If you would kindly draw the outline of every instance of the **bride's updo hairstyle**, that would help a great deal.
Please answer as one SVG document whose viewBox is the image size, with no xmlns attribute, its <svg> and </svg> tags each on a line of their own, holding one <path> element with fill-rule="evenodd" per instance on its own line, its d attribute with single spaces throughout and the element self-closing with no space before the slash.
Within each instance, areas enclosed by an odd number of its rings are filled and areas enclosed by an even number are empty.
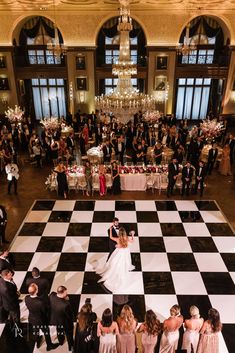
<svg viewBox="0 0 235 353">
<path fill-rule="evenodd" d="M 126 232 L 124 228 L 122 227 L 120 227 L 118 235 L 119 236 L 119 240 L 121 247 L 126 248 L 128 245 L 128 237 Z"/>
<path fill-rule="evenodd" d="M 133 312 L 130 306 L 128 305 L 124 305 L 121 311 L 120 315 L 120 319 L 124 321 L 126 327 L 129 331 L 132 327 L 134 319 L 135 321 L 134 317 Z"/>
<path fill-rule="evenodd" d="M 190 314 L 192 318 L 196 318 L 196 319 L 200 318 L 200 315 L 198 307 L 197 307 L 194 305 L 190 307 Z"/>
</svg>

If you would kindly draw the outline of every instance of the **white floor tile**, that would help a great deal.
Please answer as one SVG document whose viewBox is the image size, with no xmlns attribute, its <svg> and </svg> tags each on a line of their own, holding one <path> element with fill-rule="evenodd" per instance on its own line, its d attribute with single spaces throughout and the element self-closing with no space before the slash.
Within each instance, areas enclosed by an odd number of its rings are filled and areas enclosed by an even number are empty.
<svg viewBox="0 0 235 353">
<path fill-rule="evenodd" d="M 116 216 L 119 220 L 120 224 L 123 223 L 127 222 L 130 223 L 135 223 L 137 222 L 136 215 L 136 211 L 115 211 L 115 218 Z"/>
<path fill-rule="evenodd" d="M 185 230 L 187 236 L 198 237 L 209 237 L 211 236 L 209 231 L 206 225 L 207 224 L 201 223 L 183 223 L 183 226 Z"/>
<path fill-rule="evenodd" d="M 177 205 L 177 210 L 180 211 L 198 211 L 197 205 L 196 205 L 194 201 L 188 200 L 177 200 L 176 202 L 175 200 L 176 207 Z"/>
<path fill-rule="evenodd" d="M 94 212 L 92 211 L 73 211 L 70 222 L 73 223 L 92 223 L 93 217 Z"/>
<path fill-rule="evenodd" d="M 53 210 L 54 211 L 72 211 L 74 210 L 75 202 L 77 201 L 73 200 L 57 200 L 54 205 Z"/>
<path fill-rule="evenodd" d="M 227 237 L 223 236 L 225 237 L 213 237 L 213 241 L 214 241 L 217 248 L 219 252 L 223 253 L 235 253 L 235 237 Z"/>
<path fill-rule="evenodd" d="M 47 223 L 42 235 L 43 236 L 60 236 L 65 237 L 67 233 L 69 225 L 69 223 L 64 223 L 62 222 L 58 223 L 54 222 L 50 222 L 48 223 Z"/>
<path fill-rule="evenodd" d="M 0 338 L 1 336 L 3 331 L 5 327 L 5 324 L 1 323 L 0 324 Z"/>
<path fill-rule="evenodd" d="M 100 237 L 100 236 L 104 237 L 108 237 L 108 231 L 112 224 L 113 223 L 92 223 L 90 236 L 95 236 Z"/>
<path fill-rule="evenodd" d="M 178 211 L 158 211 L 159 222 L 162 223 L 180 223 L 182 222 L 179 214 Z"/>
<path fill-rule="evenodd" d="M 137 224 L 138 228 L 138 235 L 142 237 L 146 236 L 147 237 L 162 237 L 162 233 L 160 224 L 158 223 L 139 223 Z"/>
<path fill-rule="evenodd" d="M 216 253 L 194 253 L 194 256 L 198 266 L 200 272 L 226 272 L 228 271 L 227 268 L 224 263 L 222 258 L 221 258 L 220 254 Z"/>
<path fill-rule="evenodd" d="M 150 309 L 154 311 L 160 321 L 162 322 L 170 316 L 170 312 L 169 310 L 173 305 L 178 304 L 178 303 L 176 295 L 160 295 L 155 294 L 151 295 L 145 295 L 146 310 L 150 310 Z"/>
<path fill-rule="evenodd" d="M 232 279 L 235 285 L 235 272 L 229 272 Z"/>
<path fill-rule="evenodd" d="M 106 262 L 108 257 L 108 253 L 103 253 L 99 252 L 101 253 L 88 253 L 87 255 L 85 271 L 90 272 L 96 271 L 98 269 L 103 268 Z"/>
<path fill-rule="evenodd" d="M 26 271 L 15 271 L 13 279 L 18 289 L 20 289 L 21 286 L 24 280 L 26 273 Z"/>
<path fill-rule="evenodd" d="M 226 220 L 223 215 L 220 211 L 201 211 L 201 215 L 204 221 L 204 222 L 209 223 L 221 223 L 226 222 Z"/>
<path fill-rule="evenodd" d="M 219 352 L 224 353 L 229 353 L 225 342 L 223 336 L 221 332 L 219 334 Z"/>
<path fill-rule="evenodd" d="M 41 238 L 40 236 L 20 236 L 16 238 L 12 246 L 11 247 L 11 252 L 35 252 L 37 248 Z"/>
<path fill-rule="evenodd" d="M 151 272 L 161 272 L 170 271 L 170 268 L 168 258 L 166 253 L 141 253 L 140 255 L 141 257 L 142 271 L 146 272 L 150 271 Z"/>
<path fill-rule="evenodd" d="M 219 312 L 222 323 L 227 324 L 234 324 L 234 316 L 232 313 L 235 307 L 235 296 L 233 295 L 209 295 L 209 297 L 212 307 L 217 309 Z"/>
<path fill-rule="evenodd" d="M 200 273 L 196 272 L 172 272 L 172 276 L 176 294 L 181 295 L 189 295 L 191 294 L 198 295 L 202 294 L 206 296 L 207 292 L 202 279 Z"/>
<path fill-rule="evenodd" d="M 156 211 L 156 206 L 154 201 L 150 200 L 138 200 L 140 201 L 135 201 L 136 211 Z"/>
<path fill-rule="evenodd" d="M 90 237 L 66 237 L 64 243 L 62 251 L 62 253 L 86 253 L 88 250 L 89 245 Z"/>
<path fill-rule="evenodd" d="M 134 238 L 134 241 L 131 243 L 129 243 L 130 252 L 137 253 L 135 252 L 140 252 L 139 239 L 136 235 Z"/>
<path fill-rule="evenodd" d="M 189 241 L 186 237 L 164 237 L 164 241 L 167 254 L 168 253 L 192 253 L 192 250 Z"/>
<path fill-rule="evenodd" d="M 36 253 L 35 253 L 32 259 L 31 263 L 29 267 L 29 270 L 32 270 L 33 267 L 36 267 L 40 269 L 40 271 L 56 271 L 60 257 L 61 253 L 46 252 L 42 253 L 43 252 L 38 252 Z"/>
<path fill-rule="evenodd" d="M 142 272 L 130 272 L 128 276 L 128 280 L 125 285 L 122 286 L 113 292 L 113 294 L 130 294 L 128 295 L 135 294 L 144 294 L 143 279 Z"/>
<path fill-rule="evenodd" d="M 115 200 L 99 200 L 95 202 L 95 211 L 114 211 L 115 209 Z"/>
<path fill-rule="evenodd" d="M 67 288 L 68 292 L 68 294 L 80 294 L 82 290 L 82 286 L 83 282 L 84 272 L 71 272 L 73 271 L 65 272 L 61 272 L 59 271 L 55 273 L 55 276 L 52 285 L 51 292 L 57 290 L 58 286 L 63 285 Z"/>
<path fill-rule="evenodd" d="M 97 315 L 98 320 L 100 320 L 102 317 L 103 312 L 106 308 L 110 308 L 111 311 L 112 309 L 112 294 L 90 294 L 88 295 L 82 294 L 80 299 L 79 312 L 81 308 L 85 303 L 86 298 L 88 297 L 91 299 L 92 309 Z"/>
<path fill-rule="evenodd" d="M 50 216 L 51 212 L 52 211 L 31 211 L 27 216 L 25 220 L 25 222 L 29 223 L 34 222 L 42 223 L 47 222 Z"/>
</svg>

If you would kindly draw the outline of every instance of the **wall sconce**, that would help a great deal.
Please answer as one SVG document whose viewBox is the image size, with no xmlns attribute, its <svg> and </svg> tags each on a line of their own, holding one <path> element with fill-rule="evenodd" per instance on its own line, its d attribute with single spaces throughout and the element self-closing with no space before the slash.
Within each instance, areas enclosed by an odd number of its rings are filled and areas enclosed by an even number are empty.
<svg viewBox="0 0 235 353">
<path fill-rule="evenodd" d="M 230 99 L 234 104 L 235 102 L 235 90 L 232 90 L 231 92 Z"/>
<path fill-rule="evenodd" d="M 82 104 L 85 103 L 86 99 L 86 92 L 84 91 L 78 91 L 78 103 Z"/>
<path fill-rule="evenodd" d="M 7 94 L 2 94 L 0 98 L 1 101 L 3 106 L 7 107 L 9 105 L 8 100 L 9 98 Z"/>
</svg>

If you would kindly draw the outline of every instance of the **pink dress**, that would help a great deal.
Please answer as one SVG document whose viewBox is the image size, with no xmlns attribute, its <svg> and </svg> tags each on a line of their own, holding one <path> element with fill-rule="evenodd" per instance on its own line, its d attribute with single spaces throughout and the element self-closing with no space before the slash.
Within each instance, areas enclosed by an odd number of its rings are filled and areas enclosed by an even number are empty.
<svg viewBox="0 0 235 353">
<path fill-rule="evenodd" d="M 208 323 L 204 332 L 204 333 L 201 334 L 198 347 L 197 353 L 219 353 L 219 332 L 213 332 L 211 325 Z"/>
<path fill-rule="evenodd" d="M 106 181 L 105 174 L 101 174 L 99 175 L 100 187 L 100 194 L 103 195 L 106 193 Z"/>
<path fill-rule="evenodd" d="M 148 334 L 148 332 L 144 332 L 143 331 L 141 340 L 142 346 L 142 352 L 145 353 L 154 353 L 154 349 L 157 343 L 158 337 L 157 335 Z"/>
</svg>

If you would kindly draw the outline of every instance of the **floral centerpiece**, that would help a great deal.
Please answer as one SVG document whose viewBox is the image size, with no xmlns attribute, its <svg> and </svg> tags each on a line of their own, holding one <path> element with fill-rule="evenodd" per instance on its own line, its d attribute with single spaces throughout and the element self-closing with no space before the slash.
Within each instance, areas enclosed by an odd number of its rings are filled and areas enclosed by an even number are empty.
<svg viewBox="0 0 235 353">
<path fill-rule="evenodd" d="M 14 109 L 9 107 L 7 111 L 5 111 L 5 115 L 9 120 L 11 123 L 15 123 L 19 124 L 22 121 L 24 112 L 19 106 L 15 105 L 15 107 Z"/>
<path fill-rule="evenodd" d="M 160 117 L 160 115 L 159 111 L 146 111 L 143 116 L 143 117 L 145 121 L 150 123 L 154 123 L 158 121 Z"/>
<path fill-rule="evenodd" d="M 41 120 L 40 122 L 47 130 L 51 129 L 49 130 L 55 130 L 59 129 L 60 125 L 61 125 L 59 119 L 57 117 L 51 116 L 52 117 L 48 117 Z"/>
<path fill-rule="evenodd" d="M 200 124 L 200 128 L 202 132 L 202 136 L 207 140 L 212 140 L 220 136 L 225 128 L 223 122 L 219 122 L 215 119 L 211 120 L 210 119 L 206 119 Z"/>
</svg>

